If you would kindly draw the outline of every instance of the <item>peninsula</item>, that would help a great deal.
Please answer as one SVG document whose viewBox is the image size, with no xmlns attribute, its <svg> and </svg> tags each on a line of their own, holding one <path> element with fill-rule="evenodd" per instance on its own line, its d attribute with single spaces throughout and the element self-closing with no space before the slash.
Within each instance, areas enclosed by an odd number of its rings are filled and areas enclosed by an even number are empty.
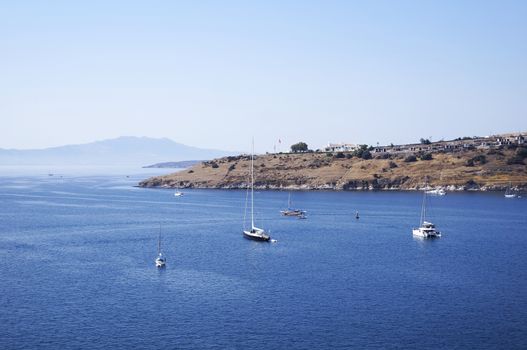
<svg viewBox="0 0 527 350">
<path fill-rule="evenodd" d="M 450 141 L 432 142 L 424 140 L 417 144 L 375 147 L 364 145 L 341 145 L 330 144 L 325 149 L 314 151 L 307 150 L 307 145 L 301 143 L 292 146 L 292 152 L 268 154 L 255 156 L 255 189 L 301 190 L 421 190 L 425 185 L 444 188 L 450 191 L 477 190 L 481 191 L 494 190 L 503 190 L 510 184 L 519 189 L 527 190 L 527 148 L 523 134 L 510 134 L 481 138 L 462 138 Z M 188 169 L 164 176 L 156 176 L 140 182 L 140 187 L 238 189 L 247 188 L 250 165 L 250 155 L 240 155 L 220 158 L 199 163 Z"/>
</svg>

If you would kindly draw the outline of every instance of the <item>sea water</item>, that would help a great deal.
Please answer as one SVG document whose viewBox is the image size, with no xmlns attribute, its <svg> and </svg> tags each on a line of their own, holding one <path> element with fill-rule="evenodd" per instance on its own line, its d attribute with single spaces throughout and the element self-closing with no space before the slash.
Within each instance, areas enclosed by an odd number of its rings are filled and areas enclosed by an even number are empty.
<svg viewBox="0 0 527 350">
<path fill-rule="evenodd" d="M 288 349 L 467 349 L 527 349 L 527 199 L 505 199 L 502 193 L 454 193 L 430 199 L 429 218 L 444 235 L 436 240 L 413 239 L 411 230 L 419 224 L 422 194 L 415 192 L 293 192 L 293 206 L 307 210 L 307 220 L 279 216 L 287 204 L 288 192 L 256 191 L 255 196 L 256 224 L 269 230 L 275 243 L 254 242 L 243 238 L 246 191 L 230 190 L 184 190 L 183 197 L 174 197 L 172 190 L 134 188 L 145 175 L 79 176 L 44 174 L 0 177 L 0 349 Z M 158 234 L 161 229 L 162 249 L 168 263 L 165 269 L 155 268 Z"/>
</svg>

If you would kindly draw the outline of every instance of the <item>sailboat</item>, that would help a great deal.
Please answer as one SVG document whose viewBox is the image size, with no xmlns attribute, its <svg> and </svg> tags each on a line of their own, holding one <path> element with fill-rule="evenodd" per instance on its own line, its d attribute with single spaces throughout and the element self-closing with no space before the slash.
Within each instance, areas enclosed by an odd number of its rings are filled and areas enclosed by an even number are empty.
<svg viewBox="0 0 527 350">
<path fill-rule="evenodd" d="M 305 216 L 306 212 L 306 211 L 299 209 L 293 209 L 291 203 L 291 193 L 289 193 L 288 202 L 288 208 L 285 210 L 280 211 L 283 216 L 299 216 L 297 217 Z"/>
<path fill-rule="evenodd" d="M 271 238 L 269 234 L 264 231 L 266 230 L 256 227 L 254 223 L 254 141 L 253 139 L 251 158 L 251 230 L 243 230 L 243 234 L 245 238 L 258 241 L 270 241 Z"/>
<path fill-rule="evenodd" d="M 424 238 L 437 238 L 441 237 L 441 232 L 437 231 L 434 224 L 426 220 L 426 203 L 427 191 L 424 191 L 423 196 L 423 200 L 421 212 L 420 227 L 412 230 L 414 236 Z"/>
<path fill-rule="evenodd" d="M 508 187 L 507 188 L 504 196 L 506 197 L 504 198 L 516 198 L 518 197 L 517 193 L 514 192 L 511 187 L 511 182 L 510 182 Z"/>
<path fill-rule="evenodd" d="M 166 259 L 163 255 L 161 251 L 161 225 L 159 229 L 158 240 L 158 256 L 155 260 L 156 267 L 161 268 L 165 267 L 166 263 Z"/>
</svg>

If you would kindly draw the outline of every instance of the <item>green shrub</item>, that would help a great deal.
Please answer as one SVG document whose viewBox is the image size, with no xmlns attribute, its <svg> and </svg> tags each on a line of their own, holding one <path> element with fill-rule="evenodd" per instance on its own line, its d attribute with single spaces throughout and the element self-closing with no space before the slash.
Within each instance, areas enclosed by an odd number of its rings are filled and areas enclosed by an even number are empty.
<svg viewBox="0 0 527 350">
<path fill-rule="evenodd" d="M 420 159 L 423 160 L 432 160 L 433 158 L 431 153 L 426 153 L 422 155 L 421 155 Z"/>
<path fill-rule="evenodd" d="M 366 150 L 367 151 L 362 152 L 361 157 L 362 159 L 367 160 L 372 158 L 371 152 Z"/>
</svg>

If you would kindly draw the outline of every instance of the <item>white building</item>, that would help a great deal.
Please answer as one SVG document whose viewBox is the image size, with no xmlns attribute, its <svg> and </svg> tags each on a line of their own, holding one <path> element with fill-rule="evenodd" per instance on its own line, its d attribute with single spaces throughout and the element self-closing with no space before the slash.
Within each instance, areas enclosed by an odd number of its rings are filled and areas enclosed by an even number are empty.
<svg viewBox="0 0 527 350">
<path fill-rule="evenodd" d="M 325 152 L 350 152 L 359 149 L 359 146 L 354 144 L 340 143 L 328 143 L 328 145 L 324 148 Z"/>
</svg>

